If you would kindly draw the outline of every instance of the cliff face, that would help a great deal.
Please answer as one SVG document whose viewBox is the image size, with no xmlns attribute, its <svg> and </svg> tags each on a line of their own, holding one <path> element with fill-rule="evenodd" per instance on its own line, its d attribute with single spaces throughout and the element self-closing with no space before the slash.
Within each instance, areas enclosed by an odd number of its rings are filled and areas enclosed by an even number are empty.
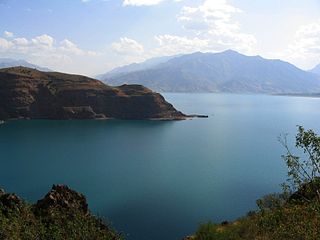
<svg viewBox="0 0 320 240">
<path fill-rule="evenodd" d="M 107 118 L 124 119 L 162 119 L 175 120 L 184 119 L 185 115 L 178 111 L 159 94 L 152 91 L 140 85 L 125 85 L 118 87 L 111 87 L 97 80 L 83 76 L 66 74 L 53 72 L 43 72 L 28 68 L 22 67 L 14 67 L 0 70 L 0 120 L 13 119 L 17 118 L 28 119 L 103 119 Z"/>
</svg>

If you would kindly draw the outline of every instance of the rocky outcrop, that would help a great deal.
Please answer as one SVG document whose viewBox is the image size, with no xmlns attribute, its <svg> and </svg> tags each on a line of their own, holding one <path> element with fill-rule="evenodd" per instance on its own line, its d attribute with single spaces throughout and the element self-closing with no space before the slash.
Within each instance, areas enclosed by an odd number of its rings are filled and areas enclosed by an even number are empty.
<svg viewBox="0 0 320 240">
<path fill-rule="evenodd" d="M 17 195 L 13 194 L 7 193 L 2 189 L 0 189 L 0 203 L 1 205 L 10 209 L 14 208 L 18 206 L 23 202 Z"/>
<path fill-rule="evenodd" d="M 178 111 L 159 94 L 152 91 L 140 85 L 124 85 L 117 87 L 111 87 L 97 80 L 83 76 L 66 74 L 53 72 L 43 72 L 33 69 L 22 67 L 14 67 L 0 70 L 0 120 L 13 119 L 104 119 L 112 118 L 117 119 L 153 119 L 176 120 L 185 119 L 185 115 Z"/>
<path fill-rule="evenodd" d="M 36 205 L 35 204 L 36 209 L 43 210 L 48 210 L 51 208 L 58 208 L 65 209 L 66 211 L 70 210 L 74 210 L 79 211 L 83 213 L 88 214 L 88 206 L 85 196 L 71 189 L 67 186 L 63 185 L 53 185 L 53 186 L 50 192 L 46 194 L 44 198 L 38 201 Z"/>
</svg>

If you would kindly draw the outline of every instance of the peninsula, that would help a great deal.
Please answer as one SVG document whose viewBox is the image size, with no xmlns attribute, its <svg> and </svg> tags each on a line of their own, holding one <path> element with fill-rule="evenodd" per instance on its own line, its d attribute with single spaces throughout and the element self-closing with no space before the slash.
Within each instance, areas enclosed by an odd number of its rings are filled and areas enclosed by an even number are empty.
<svg viewBox="0 0 320 240">
<path fill-rule="evenodd" d="M 141 85 L 124 85 L 117 87 L 112 87 L 105 84 L 100 81 L 84 76 L 67 74 L 56 72 L 43 72 L 38 70 L 19 66 L 0 70 L 0 120 L 17 119 L 132 119 L 136 120 L 140 119 L 163 120 L 182 120 L 189 117 L 178 111 L 160 95 Z"/>
</svg>

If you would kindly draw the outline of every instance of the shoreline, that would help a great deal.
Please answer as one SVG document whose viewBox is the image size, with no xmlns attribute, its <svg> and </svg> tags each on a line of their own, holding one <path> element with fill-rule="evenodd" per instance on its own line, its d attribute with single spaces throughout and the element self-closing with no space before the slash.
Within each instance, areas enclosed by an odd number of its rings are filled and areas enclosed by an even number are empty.
<svg viewBox="0 0 320 240">
<path fill-rule="evenodd" d="M 11 121 L 28 120 L 26 121 L 35 120 L 39 120 L 58 121 L 107 121 L 111 120 L 128 121 L 180 121 L 197 118 L 209 118 L 209 116 L 207 115 L 201 115 L 193 114 L 191 115 L 186 115 L 182 117 L 170 117 L 154 118 L 134 119 L 130 119 L 110 118 L 85 118 L 81 119 L 77 118 L 73 119 L 65 119 L 59 118 L 61 119 L 47 118 L 11 118 L 4 120 L 0 120 L 0 125 L 5 123 L 7 121 Z"/>
</svg>

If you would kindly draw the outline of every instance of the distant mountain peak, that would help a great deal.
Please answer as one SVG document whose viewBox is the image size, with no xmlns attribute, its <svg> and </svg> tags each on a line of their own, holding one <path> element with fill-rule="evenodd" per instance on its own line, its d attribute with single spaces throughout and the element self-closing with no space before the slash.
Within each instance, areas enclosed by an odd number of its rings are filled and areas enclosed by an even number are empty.
<svg viewBox="0 0 320 240">
<path fill-rule="evenodd" d="M 234 50 L 230 49 L 226 50 L 220 53 L 223 54 L 232 54 L 243 55 L 238 52 Z"/>
<path fill-rule="evenodd" d="M 96 78 L 102 80 L 106 78 L 110 78 L 116 76 L 127 74 L 134 72 L 152 68 L 152 67 L 157 66 L 157 65 L 168 61 L 171 59 L 181 56 L 182 55 L 172 55 L 174 56 L 169 56 L 157 57 L 149 59 L 146 60 L 140 63 L 133 63 L 119 67 L 117 67 L 106 73 L 96 76 Z"/>
<path fill-rule="evenodd" d="M 36 69 L 42 71 L 48 71 L 46 72 L 53 71 L 48 68 L 39 66 L 28 62 L 28 61 L 21 59 L 2 58 L 1 58 L 0 59 L 0 69 L 3 68 L 15 67 L 19 66 L 31 68 Z"/>
<path fill-rule="evenodd" d="M 314 67 L 314 68 L 310 70 L 310 72 L 320 75 L 320 64 L 318 64 L 318 65 Z"/>
</svg>

